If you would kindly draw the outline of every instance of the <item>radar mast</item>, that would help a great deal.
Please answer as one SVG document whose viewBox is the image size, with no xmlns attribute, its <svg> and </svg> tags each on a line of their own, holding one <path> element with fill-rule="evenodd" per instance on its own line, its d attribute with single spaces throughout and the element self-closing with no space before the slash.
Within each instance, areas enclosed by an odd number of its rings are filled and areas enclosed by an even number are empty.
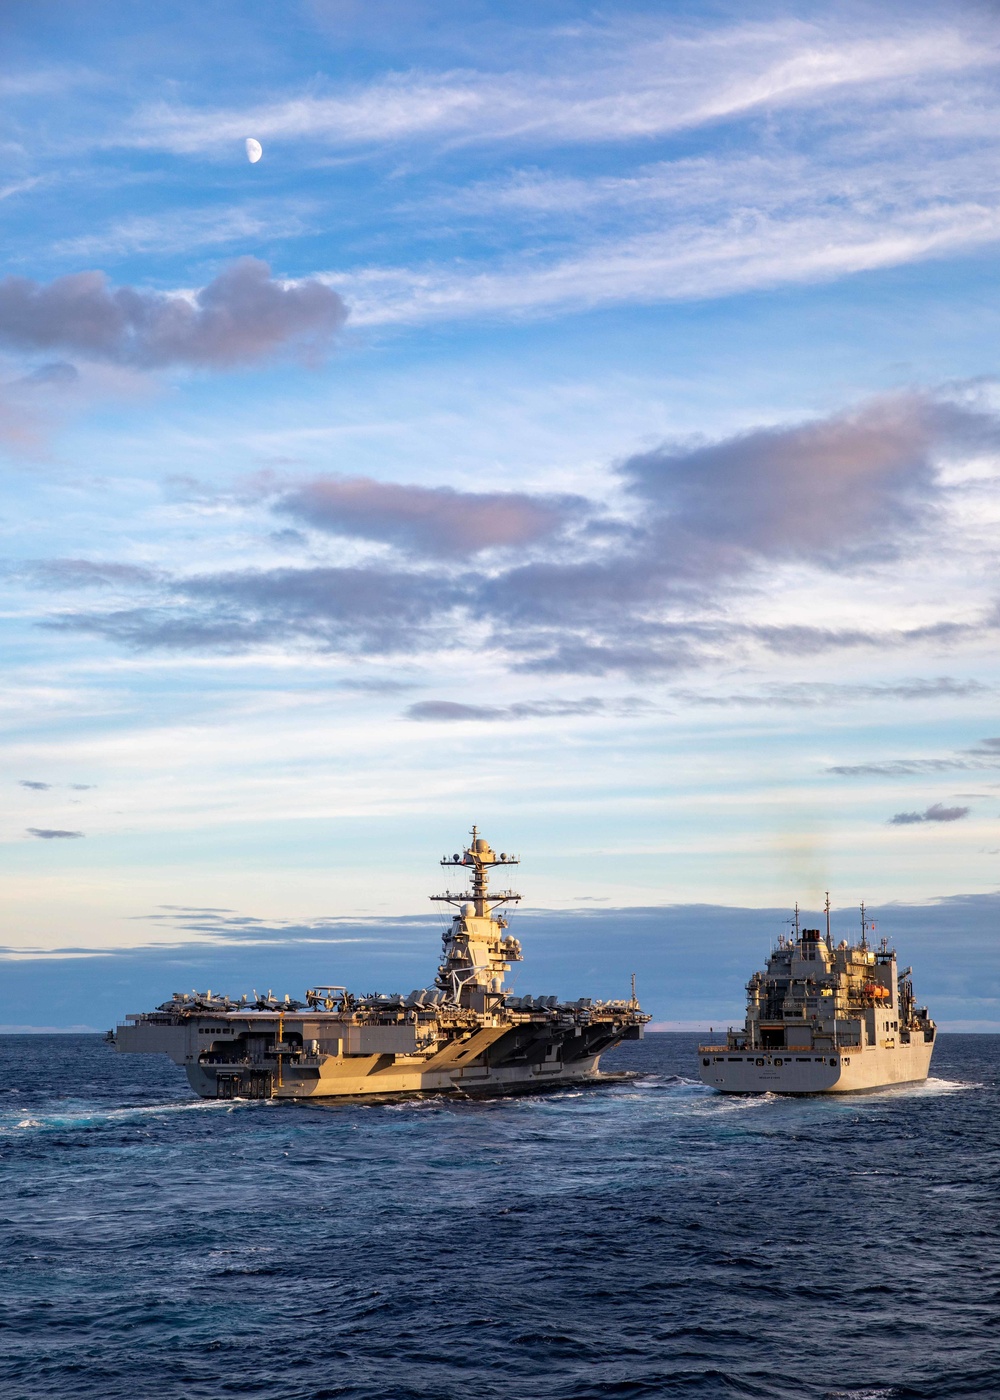
<svg viewBox="0 0 1000 1400">
<path fill-rule="evenodd" d="M 520 901 L 521 895 L 511 890 L 488 893 L 489 870 L 496 865 L 519 865 L 519 857 L 504 852 L 497 856 L 486 839 L 478 835 L 478 827 L 474 824 L 470 834 L 472 838 L 470 844 L 461 854 L 455 853 L 451 857 L 443 856 L 440 862 L 442 867 L 468 868 L 472 882 L 471 895 L 476 917 L 491 918 L 494 911 L 504 905 Z M 452 892 L 448 889 L 444 894 L 429 896 L 433 902 L 444 902 L 460 907 L 469 902 L 470 891 Z M 495 921 L 502 927 L 508 926 L 501 917 Z"/>
<path fill-rule="evenodd" d="M 472 889 L 430 896 L 432 901 L 450 904 L 457 910 L 443 936 L 443 958 L 438 970 L 437 986 L 448 991 L 460 1007 L 482 1013 L 490 1011 L 502 1002 L 504 995 L 504 977 L 513 962 L 522 960 L 518 939 L 502 935 L 508 924 L 498 909 L 521 900 L 521 895 L 509 889 L 489 893 L 489 874 L 494 866 L 519 864 L 518 857 L 504 852 L 497 855 L 473 825 L 470 844 L 460 853 L 442 857 L 440 864 L 445 867 L 458 867 L 468 871 Z"/>
</svg>

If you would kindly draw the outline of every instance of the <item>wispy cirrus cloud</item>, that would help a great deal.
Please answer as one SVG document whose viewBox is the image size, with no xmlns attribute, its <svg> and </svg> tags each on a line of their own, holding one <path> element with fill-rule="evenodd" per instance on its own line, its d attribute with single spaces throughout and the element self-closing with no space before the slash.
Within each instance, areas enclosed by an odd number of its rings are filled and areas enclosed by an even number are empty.
<svg viewBox="0 0 1000 1400">
<path fill-rule="evenodd" d="M 157 583 L 162 576 L 156 571 L 143 566 L 114 561 L 66 558 L 32 561 L 16 566 L 9 566 L 4 572 L 18 576 L 41 588 L 79 589 L 138 586 Z"/>
<path fill-rule="evenodd" d="M 44 183 L 44 176 L 34 176 L 12 181 L 4 185 L 0 185 L 0 201 L 12 198 L 22 193 L 26 193 Z"/>
<path fill-rule="evenodd" d="M 53 256 L 80 261 L 113 256 L 141 254 L 170 254 L 208 248 L 259 245 L 262 240 L 294 239 L 308 232 L 311 226 L 302 205 L 286 201 L 279 210 L 269 205 L 248 203 L 218 208 L 190 208 L 160 212 L 154 215 L 134 216 L 111 223 L 103 229 L 57 241 L 50 250 Z"/>
<path fill-rule="evenodd" d="M 443 700 L 432 700 L 414 703 L 405 712 L 407 718 L 420 722 L 445 723 L 501 723 L 534 719 L 561 719 L 599 715 L 629 716 L 644 712 L 651 707 L 639 697 L 627 697 L 613 702 L 596 697 L 584 697 L 577 700 L 553 699 L 517 702 L 502 706 L 486 706 Z"/>
<path fill-rule="evenodd" d="M 915 677 L 896 682 L 865 684 L 838 683 L 821 681 L 772 683 L 755 692 L 720 692 L 674 691 L 675 696 L 687 703 L 712 707 L 756 707 L 809 708 L 869 701 L 920 701 L 947 698 L 959 699 L 990 694 L 992 688 L 978 681 L 941 676 L 932 678 Z"/>
<path fill-rule="evenodd" d="M 640 165 L 620 173 L 581 173 L 547 148 L 548 128 L 527 128 L 519 138 L 532 146 L 533 164 L 524 169 L 460 181 L 401 203 L 400 218 L 425 229 L 490 230 L 487 252 L 425 260 L 395 267 L 380 261 L 332 270 L 323 274 L 350 300 L 356 325 L 388 325 L 477 316 L 537 316 L 618 303 L 656 303 L 727 296 L 761 288 L 818 282 L 984 247 L 1000 238 L 1000 202 L 989 173 L 1000 155 L 996 82 L 988 66 L 997 62 L 996 43 L 988 35 L 969 40 L 952 31 L 941 68 L 921 41 L 905 54 L 884 35 L 884 68 L 859 64 L 856 86 L 824 81 L 838 69 L 820 42 L 800 64 L 816 80 L 810 112 L 776 120 L 765 143 L 746 122 L 735 153 L 724 147 Z M 732 93 L 787 92 L 782 83 L 761 81 L 750 49 L 722 44 L 707 61 L 736 63 Z M 929 62 L 911 69 L 904 88 L 893 84 L 919 50 Z M 573 140 L 601 142 L 583 123 Z M 498 223 L 512 235 L 510 247 L 494 238 Z M 735 104 L 727 114 L 747 116 L 755 107 Z M 797 65 L 792 57 L 776 66 L 789 76 Z M 851 71 L 846 41 L 842 76 Z M 611 119 L 604 132 L 619 131 Z"/>
<path fill-rule="evenodd" d="M 161 600 L 152 605 L 87 613 L 63 613 L 44 624 L 55 630 L 89 632 L 138 650 L 237 653 L 259 648 L 307 646 L 351 655 L 417 653 L 434 644 L 448 644 L 448 624 L 454 624 L 469 596 L 469 580 L 436 573 L 374 566 L 348 568 L 333 567 L 234 570 L 165 581 Z"/>
<path fill-rule="evenodd" d="M 676 22 L 605 22 L 554 35 L 542 68 L 521 67 L 395 72 L 345 86 L 314 77 L 308 86 L 248 107 L 195 107 L 157 101 L 102 138 L 108 144 L 195 156 L 230 155 L 249 130 L 296 162 L 377 159 L 411 142 L 423 162 L 438 157 L 449 165 L 445 184 L 403 197 L 390 219 L 403 243 L 441 234 L 445 250 L 392 266 L 379 251 L 317 274 L 352 305 L 352 324 L 375 327 L 494 316 L 540 316 L 604 305 L 714 298 L 766 287 L 821 281 L 985 246 L 1000 238 L 1000 201 L 989 176 L 998 156 L 995 68 L 1000 60 L 997 27 L 984 20 L 915 21 L 903 31 L 896 23 L 844 22 L 831 18 L 700 27 Z M 238 239 L 294 238 L 321 225 L 319 198 L 311 211 L 255 202 L 134 216 L 56 242 L 56 256 L 84 258 L 224 246 Z M 736 145 L 651 162 L 649 145 L 724 122 L 743 126 Z M 580 174 L 571 151 L 631 142 L 641 158 L 633 170 Z M 456 160 L 461 147 L 485 146 L 533 164 L 486 178 Z M 456 257 L 455 220 L 486 236 Z M 765 111 L 770 124 L 765 141 L 755 123 Z"/>
<path fill-rule="evenodd" d="M 972 761 L 958 757 L 948 758 L 919 758 L 876 761 L 850 765 L 832 765 L 826 771 L 840 776 L 855 777 L 903 777 L 963 770 L 977 770 L 1000 767 L 1000 759 L 995 762 Z"/>
<path fill-rule="evenodd" d="M 831 767 L 826 771 L 837 775 L 855 777 L 891 777 L 960 771 L 990 770 L 1000 767 L 1000 738 L 984 738 L 978 745 L 958 751 L 951 756 L 891 759 L 852 765 L 839 765 Z"/>
<path fill-rule="evenodd" d="M 383 75 L 372 82 L 326 91 L 300 92 L 254 107 L 201 109 L 159 102 L 136 113 L 126 128 L 105 138 L 111 144 L 193 153 L 226 147 L 251 130 L 271 142 L 312 140 L 336 147 L 417 140 L 572 143 L 629 141 L 684 130 L 761 109 L 810 104 L 840 90 L 856 92 L 870 85 L 910 84 L 919 77 L 975 71 L 996 61 L 996 48 L 989 31 L 964 33 L 954 25 L 922 25 L 905 34 L 874 25 L 862 33 L 819 23 L 781 21 L 702 31 L 664 26 L 637 37 L 605 26 L 575 33 L 574 41 L 555 45 L 547 72 L 415 71 Z"/>
<path fill-rule="evenodd" d="M 438 928 L 431 917 L 413 916 L 383 920 L 329 916 L 302 921 L 267 919 L 241 914 L 233 909 L 171 905 L 138 917 L 137 921 L 155 924 L 163 932 L 159 946 L 173 946 L 179 943 L 229 944 L 234 943 L 262 946 L 290 944 L 365 945 L 399 941 L 399 935 L 412 931 L 419 938 L 427 929 Z M 395 938 L 387 937 L 385 927 L 387 923 L 400 929 Z"/>
<path fill-rule="evenodd" d="M 669 230 L 606 238 L 563 252 L 524 258 L 521 254 L 485 264 L 468 260 L 408 267 L 376 266 L 318 273 L 350 302 L 353 324 L 376 326 L 484 316 L 532 315 L 622 303 L 645 304 L 717 298 L 764 288 L 824 281 L 987 246 L 1000 239 L 1000 201 L 992 192 L 985 203 L 971 200 L 894 211 L 888 221 L 867 211 L 837 208 L 790 212 L 785 216 L 728 209 L 720 220 L 695 220 Z"/>
</svg>

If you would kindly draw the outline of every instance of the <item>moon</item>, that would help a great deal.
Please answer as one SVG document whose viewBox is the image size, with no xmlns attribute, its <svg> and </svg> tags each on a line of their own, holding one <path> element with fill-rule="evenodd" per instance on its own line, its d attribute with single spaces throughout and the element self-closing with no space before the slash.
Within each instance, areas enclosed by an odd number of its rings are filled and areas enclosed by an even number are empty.
<svg viewBox="0 0 1000 1400">
<path fill-rule="evenodd" d="M 252 164 L 258 163 L 262 156 L 262 147 L 259 141 L 254 138 L 247 138 L 245 141 L 245 148 L 248 161 Z"/>
</svg>

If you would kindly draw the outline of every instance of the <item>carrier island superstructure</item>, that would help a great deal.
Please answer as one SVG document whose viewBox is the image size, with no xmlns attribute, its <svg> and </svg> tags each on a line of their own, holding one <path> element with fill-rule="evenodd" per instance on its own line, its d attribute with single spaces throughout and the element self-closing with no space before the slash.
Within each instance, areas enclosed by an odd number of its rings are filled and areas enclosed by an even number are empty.
<svg viewBox="0 0 1000 1400">
<path fill-rule="evenodd" d="M 841 940 L 835 945 L 830 930 L 830 905 L 827 897 L 825 937 L 819 929 L 800 929 L 797 907 L 792 934 L 779 936 L 764 971 L 755 972 L 747 985 L 747 1008 L 744 1029 L 728 1032 L 725 1043 L 700 1045 L 700 1072 L 703 1082 L 723 1092 L 796 1094 L 866 1090 L 924 1080 L 928 1075 L 936 1028 L 926 1009 L 916 1007 L 909 967 L 898 972 L 895 952 L 883 938 L 875 950 L 869 944 L 870 923 L 862 904 L 860 941 Z"/>
<path fill-rule="evenodd" d="M 119 1052 L 162 1052 L 185 1068 L 192 1088 L 204 1098 L 308 1098 L 363 1097 L 428 1092 L 483 1094 L 536 1091 L 567 1084 L 593 1084 L 620 1077 L 599 1072 L 600 1054 L 621 1041 L 641 1038 L 648 1019 L 632 995 L 628 1000 L 563 1002 L 554 996 L 515 996 L 503 985 L 513 963 L 522 961 L 521 948 L 500 911 L 521 899 L 512 889 L 489 891 L 490 872 L 520 863 L 515 856 L 495 852 L 473 826 L 470 845 L 440 862 L 469 874 L 472 888 L 431 897 L 456 909 L 443 936 L 443 956 L 433 988 L 413 991 L 408 996 L 354 995 L 343 986 L 316 986 L 300 1001 L 263 996 L 235 1001 L 209 992 L 177 993 L 154 1011 L 129 1015 L 114 1035 Z"/>
</svg>

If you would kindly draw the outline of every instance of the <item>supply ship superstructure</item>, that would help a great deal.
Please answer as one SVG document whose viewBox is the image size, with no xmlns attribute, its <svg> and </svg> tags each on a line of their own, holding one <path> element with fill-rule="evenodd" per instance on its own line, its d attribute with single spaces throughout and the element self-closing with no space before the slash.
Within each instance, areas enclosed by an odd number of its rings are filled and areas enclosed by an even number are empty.
<svg viewBox="0 0 1000 1400">
<path fill-rule="evenodd" d="M 598 1083 L 621 1077 L 599 1072 L 600 1054 L 621 1041 L 639 1039 L 648 1020 L 633 996 L 628 1000 L 564 1002 L 553 996 L 514 995 L 503 985 L 513 963 L 522 961 L 520 942 L 511 936 L 501 910 L 521 899 L 513 890 L 488 891 L 489 876 L 495 867 L 518 865 L 518 859 L 504 852 L 497 855 L 474 826 L 469 847 L 441 860 L 442 867 L 457 867 L 471 876 L 471 889 L 431 897 L 457 910 L 443 936 L 443 956 L 433 988 L 415 990 L 407 996 L 354 995 L 344 986 L 317 986 L 307 991 L 304 1002 L 268 995 L 235 1001 L 209 992 L 178 993 L 154 1011 L 129 1015 L 114 1035 L 118 1051 L 164 1053 L 186 1069 L 191 1087 L 204 1098 L 313 1098 L 390 1096 L 423 1092 L 482 1094 L 535 1091 L 567 1084 Z"/>
<path fill-rule="evenodd" d="M 869 946 L 868 934 L 872 927 L 861 905 L 861 940 L 853 944 L 842 938 L 835 947 L 830 931 L 830 910 L 827 898 L 825 938 L 819 929 L 800 929 L 797 907 L 792 936 L 780 935 L 763 972 L 755 972 L 748 983 L 745 1028 L 729 1031 L 724 1043 L 699 1046 L 701 1079 L 721 1092 L 802 1094 L 867 1090 L 927 1079 L 937 1029 L 926 1008 L 916 1007 L 909 967 L 898 972 L 895 952 L 883 938 L 877 950 Z"/>
</svg>

